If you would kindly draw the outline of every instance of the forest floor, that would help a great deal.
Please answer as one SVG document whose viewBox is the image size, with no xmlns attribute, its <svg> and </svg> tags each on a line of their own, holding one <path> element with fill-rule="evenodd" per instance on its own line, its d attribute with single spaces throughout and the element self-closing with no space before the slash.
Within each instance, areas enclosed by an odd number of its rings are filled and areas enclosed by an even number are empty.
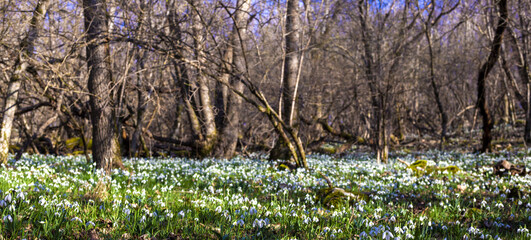
<svg viewBox="0 0 531 240">
<path fill-rule="evenodd" d="M 124 160 L 125 170 L 115 169 L 110 176 L 103 176 L 81 156 L 54 157 L 50 156 L 26 155 L 18 162 L 10 161 L 8 165 L 0 168 L 0 239 L 322 239 L 530 239 L 531 217 L 531 176 L 498 176 L 493 173 L 492 164 L 506 158 L 498 154 L 482 155 L 453 152 L 427 152 L 423 154 L 402 154 L 392 157 L 388 165 L 378 165 L 368 154 L 348 155 L 341 158 L 324 155 L 311 155 L 308 159 L 310 170 L 283 171 L 275 164 L 258 155 L 228 160 L 205 159 L 200 161 L 180 158 L 140 159 Z M 353 198 L 347 199 L 320 194 L 329 187 L 323 175 L 327 176 L 333 185 L 350 193 Z M 531 158 L 520 156 L 512 163 L 530 166 Z"/>
</svg>

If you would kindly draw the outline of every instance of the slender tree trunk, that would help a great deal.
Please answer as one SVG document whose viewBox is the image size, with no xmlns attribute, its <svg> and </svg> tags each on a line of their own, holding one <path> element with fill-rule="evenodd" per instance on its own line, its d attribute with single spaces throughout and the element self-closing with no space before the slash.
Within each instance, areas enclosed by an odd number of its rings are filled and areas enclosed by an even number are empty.
<svg viewBox="0 0 531 240">
<path fill-rule="evenodd" d="M 195 82 L 191 81 L 188 74 L 188 70 L 185 62 L 183 50 L 180 45 L 182 42 L 182 33 L 178 17 L 176 12 L 177 10 L 176 2 L 174 0 L 170 0 L 168 6 L 168 18 L 170 35 L 173 39 L 174 56 L 173 65 L 175 72 L 173 76 L 175 81 L 175 85 L 180 87 L 181 93 L 177 96 L 180 98 L 177 102 L 183 101 L 186 114 L 189 121 L 192 137 L 195 141 L 199 142 L 203 141 L 203 136 L 201 132 L 201 127 L 198 115 L 195 106 L 197 106 L 195 99 L 196 99 L 196 95 L 194 93 L 197 88 Z"/>
<path fill-rule="evenodd" d="M 300 63 L 299 32 L 301 28 L 300 19 L 299 0 L 287 0 L 286 18 L 285 27 L 285 53 L 283 69 L 282 85 L 281 89 L 282 93 L 281 95 L 282 99 L 281 104 L 282 107 L 280 116 L 283 121 L 296 132 L 296 129 L 298 124 L 297 103 L 297 98 L 296 94 L 299 78 Z M 279 138 L 270 154 L 270 160 L 281 159 L 287 160 L 293 156 L 288 149 L 289 144 L 285 142 L 284 138 Z M 298 137 L 294 141 L 299 140 Z"/>
<path fill-rule="evenodd" d="M 440 90 L 436 83 L 435 76 L 434 58 L 433 47 L 431 37 L 431 28 L 430 23 L 426 23 L 425 35 L 428 43 L 428 47 L 430 59 L 430 81 L 432 89 L 435 99 L 439 113 L 441 121 L 441 129 L 439 149 L 442 151 L 444 142 L 446 141 L 447 128 L 448 122 L 448 117 L 444 108 L 440 95 Z"/>
<path fill-rule="evenodd" d="M 494 123 L 488 107 L 487 98 L 487 93 L 486 78 L 494 66 L 497 60 L 499 55 L 503 37 L 503 33 L 507 25 L 508 15 L 507 0 L 498 0 L 498 9 L 500 17 L 495 31 L 495 35 L 491 47 L 491 51 L 487 60 L 482 66 L 479 71 L 477 82 L 478 93 L 477 100 L 477 106 L 482 117 L 483 127 L 482 145 L 480 151 L 483 152 L 488 152 L 492 151 L 492 147 L 491 143 L 492 139 L 491 131 Z"/>
<path fill-rule="evenodd" d="M 243 92 L 244 88 L 244 85 L 241 78 L 245 77 L 247 74 L 247 65 L 245 57 L 245 51 L 244 47 L 247 40 L 247 27 L 248 13 L 250 9 L 250 0 L 238 0 L 233 20 L 234 24 L 231 36 L 230 42 L 233 53 L 233 62 L 235 68 L 232 75 L 230 83 L 233 89 L 239 92 Z M 235 151 L 240 131 L 240 111 L 243 99 L 234 93 L 229 93 L 226 112 L 221 131 L 221 136 L 215 150 L 215 155 L 224 158 L 229 158 L 233 156 Z"/>
<path fill-rule="evenodd" d="M 42 28 L 42 24 L 47 10 L 49 0 L 39 0 L 36 7 L 34 10 L 32 18 L 31 17 L 29 28 L 24 39 L 19 43 L 20 52 L 13 67 L 13 71 L 9 81 L 5 102 L 3 110 L 2 124 L 0 132 L 0 164 L 6 164 L 8 159 L 9 145 L 13 123 L 17 106 L 18 97 L 23 76 L 29 66 L 28 61 L 34 56 L 34 44 L 38 36 L 39 30 Z"/>
<path fill-rule="evenodd" d="M 110 52 L 108 40 L 103 34 L 107 33 L 108 23 L 106 16 L 106 4 L 105 0 L 83 0 L 85 27 L 87 45 L 86 49 L 87 57 L 87 64 L 89 73 L 88 82 L 88 87 L 90 94 L 91 117 L 92 123 L 93 144 L 92 146 L 93 158 L 96 164 L 96 168 L 103 170 L 109 174 L 112 168 L 113 161 L 121 162 L 121 157 L 118 142 L 118 137 L 115 128 L 112 93 L 110 89 L 113 89 L 113 83 L 110 60 Z"/>
<path fill-rule="evenodd" d="M 197 81 L 199 100 L 199 105 L 198 109 L 202 120 L 202 131 L 204 135 L 204 140 L 201 144 L 200 155 L 205 156 L 210 154 L 215 143 L 218 135 L 215 123 L 215 119 L 210 97 L 210 90 L 208 84 L 208 79 L 205 73 L 204 73 L 206 65 L 204 29 L 204 24 L 202 21 L 200 12 L 203 8 L 200 0 L 192 0 L 191 5 L 193 14 L 192 25 L 192 31 L 194 43 L 195 59 L 197 63 L 196 71 L 197 73 Z"/>
<path fill-rule="evenodd" d="M 145 71 L 145 63 L 144 63 L 146 56 L 147 52 L 137 52 L 137 63 L 138 67 L 136 77 L 137 99 L 136 122 L 134 131 L 131 139 L 130 156 L 136 157 L 141 155 L 141 148 L 139 148 L 140 144 L 140 139 L 142 132 L 142 128 L 144 127 L 143 120 L 144 116 L 147 106 L 147 101 L 144 89 L 145 84 L 144 83 L 145 78 L 144 76 L 144 72 L 140 72 L 138 70 Z"/>
<path fill-rule="evenodd" d="M 300 21 L 299 0 L 287 0 L 287 9 L 286 24 L 285 26 L 286 30 L 285 43 L 286 51 L 284 70 L 283 84 L 282 88 L 283 92 L 283 100 L 282 118 L 288 125 L 293 126 L 298 123 L 296 113 L 296 100 L 297 96 L 295 96 L 298 77 L 300 56 L 299 45 L 299 31 L 301 26 Z"/>
<path fill-rule="evenodd" d="M 370 30 L 367 21 L 368 14 L 367 13 L 367 2 L 360 0 L 358 5 L 359 9 L 359 15 L 362 33 L 361 36 L 363 44 L 365 68 L 365 73 L 367 80 L 367 84 L 370 90 L 371 96 L 371 117 L 370 115 L 372 129 L 370 131 L 371 142 L 370 144 L 373 151 L 375 151 L 377 163 L 383 162 L 387 162 L 386 145 L 386 137 L 384 131 L 383 106 L 383 100 L 379 91 L 374 69 L 373 48 L 372 42 L 373 40 L 370 35 Z"/>
<path fill-rule="evenodd" d="M 223 56 L 221 65 L 222 65 L 220 80 L 216 82 L 215 97 L 215 106 L 217 110 L 216 119 L 216 126 L 223 126 L 223 124 L 227 110 L 229 91 L 227 84 L 230 84 L 230 78 L 232 71 L 233 58 L 234 52 L 232 38 L 233 33 L 231 33 Z"/>
</svg>

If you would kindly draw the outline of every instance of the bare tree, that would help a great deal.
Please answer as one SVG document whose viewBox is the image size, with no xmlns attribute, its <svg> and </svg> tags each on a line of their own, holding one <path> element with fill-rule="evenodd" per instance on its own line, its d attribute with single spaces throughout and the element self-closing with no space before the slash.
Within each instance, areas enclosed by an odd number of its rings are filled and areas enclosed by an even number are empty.
<svg viewBox="0 0 531 240">
<path fill-rule="evenodd" d="M 234 13 L 232 14 L 234 23 L 232 32 L 229 41 L 231 45 L 226 51 L 226 55 L 230 54 L 232 57 L 227 57 L 223 60 L 233 59 L 234 68 L 230 67 L 227 71 L 235 70 L 228 84 L 231 84 L 235 91 L 244 92 L 244 85 L 241 79 L 247 75 L 247 62 L 245 58 L 245 47 L 248 39 L 247 34 L 247 26 L 249 18 L 250 4 L 250 0 L 237 0 Z M 235 152 L 238 139 L 240 132 L 240 114 L 242 102 L 241 97 L 234 93 L 230 93 L 227 98 L 226 113 L 222 115 L 225 117 L 221 127 L 221 134 L 215 150 L 214 155 L 224 158 L 229 158 L 233 156 Z M 225 82 L 227 79 L 220 79 L 220 82 Z M 232 55 L 229 51 L 233 51 Z"/>
<path fill-rule="evenodd" d="M 34 10 L 33 15 L 29 23 L 29 27 L 24 38 L 20 41 L 17 57 L 13 66 L 11 75 L 10 77 L 3 110 L 2 125 L 0 132 L 0 163 L 7 163 L 8 157 L 9 143 L 14 119 L 17 108 L 17 102 L 22 81 L 26 78 L 29 70 L 35 75 L 36 71 L 34 67 L 31 67 L 30 61 L 34 55 L 34 46 L 35 42 L 39 36 L 39 31 L 42 27 L 42 23 L 46 14 L 49 0 L 39 0 Z"/>
<path fill-rule="evenodd" d="M 487 60 L 482 66 L 479 71 L 477 81 L 478 92 L 477 99 L 477 106 L 482 116 L 483 128 L 482 145 L 480 151 L 483 152 L 488 152 L 492 151 L 492 147 L 491 143 L 492 139 L 491 131 L 494 123 L 489 108 L 487 101 L 487 94 L 486 79 L 489 73 L 492 69 L 497 61 L 502 43 L 504 30 L 507 26 L 508 17 L 507 2 L 506 0 L 497 0 L 497 4 L 499 15 L 498 23 L 495 31 L 495 35 L 491 45 L 491 50 Z"/>
</svg>

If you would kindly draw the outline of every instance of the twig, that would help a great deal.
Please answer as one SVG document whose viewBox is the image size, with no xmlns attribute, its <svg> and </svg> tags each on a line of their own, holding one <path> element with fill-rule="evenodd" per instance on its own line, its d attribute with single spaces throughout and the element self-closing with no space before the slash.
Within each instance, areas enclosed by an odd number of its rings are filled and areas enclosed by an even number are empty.
<svg viewBox="0 0 531 240">
<path fill-rule="evenodd" d="M 399 158 L 397 158 L 397 162 L 398 161 L 404 164 L 408 167 L 410 166 L 410 164 L 404 161 Z"/>
<path fill-rule="evenodd" d="M 328 185 L 330 188 L 334 188 L 334 187 L 330 179 L 326 176 L 320 171 L 317 171 L 326 181 Z"/>
</svg>

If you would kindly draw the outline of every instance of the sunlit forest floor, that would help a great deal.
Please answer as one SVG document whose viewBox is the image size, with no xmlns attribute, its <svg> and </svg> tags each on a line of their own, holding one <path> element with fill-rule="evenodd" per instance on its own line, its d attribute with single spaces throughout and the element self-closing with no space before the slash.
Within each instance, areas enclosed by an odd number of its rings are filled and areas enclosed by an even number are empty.
<svg viewBox="0 0 531 240">
<path fill-rule="evenodd" d="M 377 165 L 371 157 L 363 154 L 349 155 L 338 158 L 326 155 L 311 155 L 308 160 L 311 170 L 288 171 L 256 154 L 246 159 L 237 158 L 229 161 L 209 159 L 199 161 L 177 158 L 155 159 L 129 159 L 124 161 L 125 169 L 115 169 L 111 176 L 102 177 L 82 156 L 27 156 L 0 169 L 0 239 L 270 239 L 493 239 L 530 239 L 531 217 L 531 176 L 494 176 L 492 164 L 505 158 L 504 154 L 486 155 L 429 152 L 414 155 L 401 154 L 400 160 L 393 157 L 388 165 Z M 348 199 L 324 194 L 329 187 L 319 171 L 328 177 L 335 187 L 345 190 L 353 197 Z M 512 157 L 512 163 L 529 166 L 530 160 L 521 153 Z"/>
</svg>

